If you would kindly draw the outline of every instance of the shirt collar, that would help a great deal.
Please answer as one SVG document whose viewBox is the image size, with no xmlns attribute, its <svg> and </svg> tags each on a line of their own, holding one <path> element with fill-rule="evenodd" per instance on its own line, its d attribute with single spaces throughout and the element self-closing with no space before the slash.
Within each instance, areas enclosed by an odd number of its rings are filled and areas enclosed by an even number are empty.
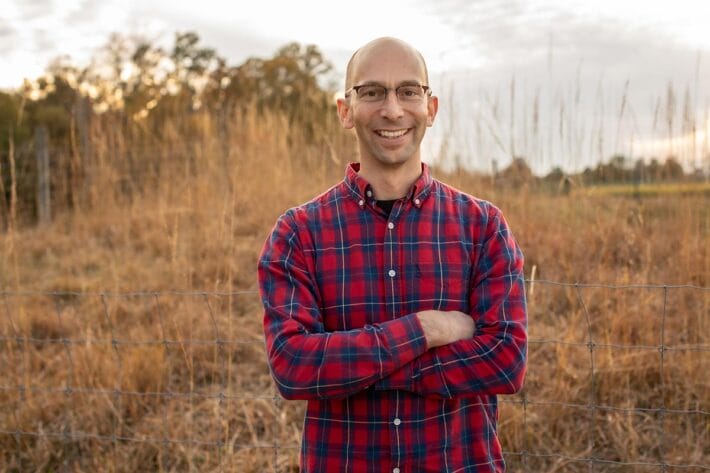
<svg viewBox="0 0 710 473">
<path fill-rule="evenodd" d="M 363 209 L 366 203 L 374 203 L 374 196 L 371 185 L 363 178 L 359 175 L 360 163 L 353 162 L 348 164 L 344 181 L 347 187 L 350 191 L 351 196 L 358 204 Z M 422 162 L 422 172 L 419 177 L 412 186 L 404 200 L 410 200 L 415 207 L 420 208 L 430 193 L 433 180 L 428 165 Z"/>
</svg>

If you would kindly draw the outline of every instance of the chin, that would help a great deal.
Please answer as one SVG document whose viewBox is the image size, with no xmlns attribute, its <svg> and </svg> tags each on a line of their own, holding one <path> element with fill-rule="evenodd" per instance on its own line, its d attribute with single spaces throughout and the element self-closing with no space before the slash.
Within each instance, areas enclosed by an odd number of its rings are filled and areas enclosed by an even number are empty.
<svg viewBox="0 0 710 473">
<path fill-rule="evenodd" d="M 403 165 L 412 160 L 414 157 L 380 157 L 376 160 L 383 165 L 392 166 L 396 166 Z"/>
<path fill-rule="evenodd" d="M 416 152 L 407 152 L 402 150 L 398 150 L 398 151 L 394 153 L 382 152 L 375 155 L 377 160 L 383 164 L 398 165 L 404 164 L 411 161 L 416 159 Z"/>
</svg>

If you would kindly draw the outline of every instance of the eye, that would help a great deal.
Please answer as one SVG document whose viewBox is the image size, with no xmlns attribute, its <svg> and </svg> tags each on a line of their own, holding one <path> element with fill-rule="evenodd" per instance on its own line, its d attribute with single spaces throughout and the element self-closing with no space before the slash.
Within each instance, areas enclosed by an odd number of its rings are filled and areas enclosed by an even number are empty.
<svg viewBox="0 0 710 473">
<path fill-rule="evenodd" d="M 423 90 L 421 86 L 417 85 L 402 85 L 397 90 L 397 94 L 400 99 L 409 100 L 416 100 L 423 96 Z"/>
<path fill-rule="evenodd" d="M 385 94 L 385 88 L 381 86 L 377 85 L 366 85 L 358 88 L 357 93 L 359 98 L 370 101 L 379 100 L 383 98 Z"/>
</svg>

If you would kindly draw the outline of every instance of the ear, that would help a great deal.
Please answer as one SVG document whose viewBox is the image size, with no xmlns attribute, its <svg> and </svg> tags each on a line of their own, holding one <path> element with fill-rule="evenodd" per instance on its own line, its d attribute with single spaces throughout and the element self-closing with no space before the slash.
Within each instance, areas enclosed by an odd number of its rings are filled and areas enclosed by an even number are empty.
<svg viewBox="0 0 710 473">
<path fill-rule="evenodd" d="M 434 96 L 428 97 L 427 108 L 427 126 L 430 127 L 433 125 L 436 115 L 438 111 L 438 97 Z"/>
<path fill-rule="evenodd" d="M 349 100 L 345 98 L 337 98 L 337 110 L 340 121 L 343 128 L 348 129 L 352 129 L 354 125 L 352 118 L 352 110 L 349 103 Z"/>
</svg>

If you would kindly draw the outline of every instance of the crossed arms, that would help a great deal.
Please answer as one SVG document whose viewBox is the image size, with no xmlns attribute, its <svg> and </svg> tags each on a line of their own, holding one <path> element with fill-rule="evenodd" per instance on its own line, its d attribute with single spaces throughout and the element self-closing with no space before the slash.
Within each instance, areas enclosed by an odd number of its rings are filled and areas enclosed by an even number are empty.
<svg viewBox="0 0 710 473">
<path fill-rule="evenodd" d="M 313 399 L 344 398 L 371 387 L 377 390 L 403 389 L 425 396 L 452 398 L 457 396 L 513 393 L 521 388 L 525 372 L 527 352 L 526 314 L 522 255 L 502 216 L 497 212 L 489 218 L 479 260 L 485 262 L 474 268 L 470 291 L 471 314 L 430 310 L 404 315 L 396 319 L 351 330 L 328 332 L 324 328 L 313 275 L 309 273 L 297 235 L 296 224 L 289 213 L 280 219 L 264 248 L 258 267 L 263 304 L 267 354 L 273 377 L 282 396 L 287 399 Z"/>
</svg>

